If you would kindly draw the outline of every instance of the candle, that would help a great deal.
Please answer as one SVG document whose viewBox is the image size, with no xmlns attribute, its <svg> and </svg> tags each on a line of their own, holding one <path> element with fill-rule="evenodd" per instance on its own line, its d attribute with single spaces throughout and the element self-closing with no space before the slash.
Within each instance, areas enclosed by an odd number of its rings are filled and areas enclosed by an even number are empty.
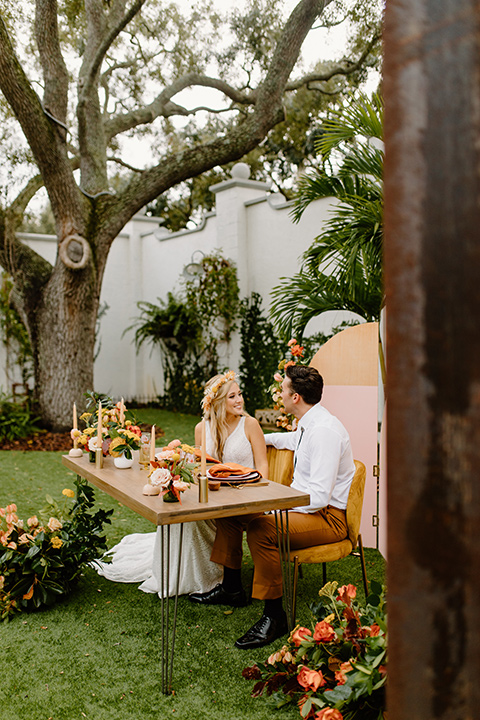
<svg viewBox="0 0 480 720">
<path fill-rule="evenodd" d="M 74 401 L 73 408 L 73 429 L 76 430 L 77 430 L 77 418 L 76 405 Z"/>
<path fill-rule="evenodd" d="M 155 425 L 152 425 L 151 433 L 150 454 L 150 462 L 156 461 L 155 460 Z"/>
<path fill-rule="evenodd" d="M 101 448 L 103 440 L 102 437 L 102 405 L 101 401 L 99 401 L 98 412 L 98 420 L 97 441 L 97 448 Z"/>
<path fill-rule="evenodd" d="M 120 408 L 120 423 L 123 427 L 124 423 L 124 410 L 125 408 L 123 396 L 121 399 Z"/>
<path fill-rule="evenodd" d="M 206 433 L 205 418 L 202 418 L 201 425 L 201 475 L 204 476 L 206 475 Z"/>
</svg>

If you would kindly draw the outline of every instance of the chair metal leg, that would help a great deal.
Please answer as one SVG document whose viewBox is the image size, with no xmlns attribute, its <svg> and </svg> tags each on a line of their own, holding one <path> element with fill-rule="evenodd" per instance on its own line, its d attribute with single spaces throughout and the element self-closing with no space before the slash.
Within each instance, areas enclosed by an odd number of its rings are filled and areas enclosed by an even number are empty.
<svg viewBox="0 0 480 720">
<path fill-rule="evenodd" d="M 298 582 L 299 570 L 301 571 L 301 567 L 298 561 L 298 556 L 294 556 L 294 563 L 293 586 L 293 603 L 292 612 L 293 628 L 295 625 L 296 613 L 297 591 Z"/>
<path fill-rule="evenodd" d="M 368 584 L 366 570 L 366 566 L 363 546 L 361 534 L 358 534 L 358 541 L 359 555 L 361 564 L 363 581 L 365 593 L 365 599 L 368 595 Z"/>
</svg>

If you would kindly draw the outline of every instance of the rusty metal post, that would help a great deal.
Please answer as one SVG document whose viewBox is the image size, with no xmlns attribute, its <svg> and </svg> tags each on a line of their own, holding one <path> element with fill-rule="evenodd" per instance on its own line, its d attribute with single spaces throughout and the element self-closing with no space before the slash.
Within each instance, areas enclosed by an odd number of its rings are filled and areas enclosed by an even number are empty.
<svg viewBox="0 0 480 720">
<path fill-rule="evenodd" d="M 469 720 L 480 716 L 480 0 L 386 0 L 385 41 L 385 257 L 387 306 L 388 538 L 388 582 L 390 638 L 388 708 L 389 720 Z"/>
</svg>

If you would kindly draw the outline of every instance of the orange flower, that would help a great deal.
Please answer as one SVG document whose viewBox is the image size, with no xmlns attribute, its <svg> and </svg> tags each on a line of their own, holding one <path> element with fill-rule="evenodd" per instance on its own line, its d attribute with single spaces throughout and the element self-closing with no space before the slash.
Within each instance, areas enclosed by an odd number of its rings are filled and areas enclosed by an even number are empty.
<svg viewBox="0 0 480 720">
<path fill-rule="evenodd" d="M 62 528 L 62 524 L 57 518 L 51 517 L 50 518 L 48 523 L 48 527 L 51 532 L 53 532 Z"/>
<path fill-rule="evenodd" d="M 304 351 L 304 347 L 302 347 L 298 345 L 295 345 L 290 348 L 291 355 L 295 357 L 300 357 L 303 355 Z"/>
<path fill-rule="evenodd" d="M 338 593 L 337 600 L 339 600 L 350 606 L 351 602 L 356 596 L 356 588 L 353 584 L 349 584 L 343 586 L 339 588 Z"/>
<path fill-rule="evenodd" d="M 307 638 L 312 635 L 312 632 L 307 628 L 301 626 L 297 626 L 292 632 L 290 636 L 290 641 L 296 646 L 294 647 L 299 647 L 302 640 Z"/>
<path fill-rule="evenodd" d="M 292 366 L 296 364 L 293 360 L 291 360 L 286 363 L 285 364 L 285 369 L 290 366 Z"/>
<path fill-rule="evenodd" d="M 345 684 L 346 680 L 346 673 L 350 672 L 353 668 L 350 662 L 345 662 L 340 665 L 340 670 L 335 672 L 335 678 L 337 685 L 341 685 Z"/>
<path fill-rule="evenodd" d="M 313 639 L 318 643 L 325 643 L 330 642 L 335 639 L 336 636 L 334 628 L 328 623 L 322 621 L 317 623 L 314 629 Z"/>
<path fill-rule="evenodd" d="M 17 511 L 17 507 L 15 503 L 12 503 L 6 507 L 6 512 L 9 513 L 14 513 Z"/>
<path fill-rule="evenodd" d="M 343 715 L 338 709 L 334 708 L 325 708 L 317 712 L 315 716 L 315 720 L 343 720 Z"/>
<path fill-rule="evenodd" d="M 27 523 L 28 527 L 33 528 L 38 526 L 39 525 L 39 521 L 36 515 L 33 516 L 27 519 Z"/>
<path fill-rule="evenodd" d="M 293 338 L 288 341 L 287 346 L 291 348 L 293 346 L 297 344 L 297 340 L 294 338 Z"/>
<path fill-rule="evenodd" d="M 298 674 L 297 679 L 300 685 L 307 690 L 311 690 L 315 691 L 321 686 L 325 685 L 325 680 L 322 673 L 319 671 L 313 670 L 307 667 L 308 666 L 303 666 Z"/>
</svg>

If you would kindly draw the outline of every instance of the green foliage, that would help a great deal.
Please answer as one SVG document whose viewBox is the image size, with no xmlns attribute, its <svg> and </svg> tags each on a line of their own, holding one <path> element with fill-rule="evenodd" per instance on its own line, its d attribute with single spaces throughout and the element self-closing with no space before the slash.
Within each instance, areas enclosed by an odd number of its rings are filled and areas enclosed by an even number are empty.
<svg viewBox="0 0 480 720">
<path fill-rule="evenodd" d="M 12 401 L 12 399 L 0 392 L 0 441 L 6 440 L 11 441 L 27 437 L 32 434 L 41 430 L 38 424 L 39 418 L 33 416 L 29 404 L 23 405 L 18 404 Z"/>
<path fill-rule="evenodd" d="M 198 412 L 205 382 L 218 372 L 218 343 L 229 342 L 234 329 L 239 307 L 239 291 L 235 266 L 218 252 L 204 257 L 199 264 L 201 269 L 185 282 L 182 294 L 178 297 L 169 292 L 166 301 L 158 298 L 158 305 L 146 302 L 137 303 L 142 313 L 128 330 L 135 328 L 135 343 L 138 349 L 145 343 L 159 346 L 162 352 L 165 388 L 161 401 L 165 409 L 173 409 L 184 412 Z"/>
<path fill-rule="evenodd" d="M 374 94 L 371 100 L 362 95 L 348 106 L 333 113 L 331 118 L 326 122 L 317 143 L 321 164 L 315 174 L 305 176 L 301 182 L 292 217 L 297 221 L 313 200 L 324 197 L 333 197 L 339 200 L 324 231 L 304 254 L 302 270 L 291 278 L 282 278 L 282 283 L 273 289 L 272 314 L 283 336 L 302 333 L 309 320 L 328 310 L 348 310 L 369 321 L 378 320 L 383 300 L 382 254 L 383 250 L 383 194 L 382 183 L 383 151 L 372 139 L 382 141 L 383 106 L 380 97 Z M 332 171 L 335 164 L 340 165 L 337 172 Z"/>
<path fill-rule="evenodd" d="M 250 298 L 245 298 L 241 303 L 240 313 L 241 317 L 240 329 L 241 341 L 241 360 L 239 369 L 242 382 L 245 405 L 248 412 L 254 415 L 255 409 L 269 407 L 271 400 L 269 389 L 273 375 L 277 368 L 278 358 L 281 351 L 281 344 L 274 331 L 273 325 L 264 315 L 262 309 L 262 297 L 257 293 L 252 293 Z"/>
<path fill-rule="evenodd" d="M 29 338 L 28 333 L 18 313 L 12 305 L 10 298 L 14 284 L 6 273 L 2 273 L 0 289 L 0 329 L 2 341 L 6 349 L 7 357 L 7 376 L 12 357 L 14 363 L 19 367 L 21 373 L 23 385 L 27 385 L 28 380 L 33 376 L 33 355 Z"/>
<path fill-rule="evenodd" d="M 8 619 L 16 611 L 38 608 L 44 605 L 52 605 L 62 596 L 68 595 L 72 590 L 85 564 L 97 558 L 106 548 L 106 540 L 102 533 L 104 524 L 110 522 L 109 518 L 113 511 L 98 510 L 94 513 L 89 512 L 94 504 L 94 491 L 84 480 L 77 478 L 75 502 L 67 509 L 68 498 L 75 495 L 70 489 L 64 489 L 65 500 L 64 507 L 59 506 L 48 494 L 46 507 L 39 513 L 40 519 L 33 515 L 26 523 L 18 518 L 16 504 L 11 504 L 0 510 L 0 619 Z"/>
<path fill-rule="evenodd" d="M 385 686 L 387 678 L 387 620 L 384 588 L 377 582 L 370 582 L 370 593 L 363 607 L 356 601 L 356 588 L 352 583 L 338 588 L 338 582 L 328 582 L 319 592 L 320 600 L 312 609 L 316 620 L 312 628 L 297 626 L 282 649 L 269 657 L 266 663 L 247 668 L 242 672 L 245 678 L 258 680 L 252 691 L 252 696 L 273 695 L 279 708 L 294 700 L 298 703 L 301 717 L 324 717 L 322 710 L 329 708 L 336 709 L 337 713 L 325 712 L 325 717 L 333 720 L 383 720 L 385 708 Z"/>
</svg>

